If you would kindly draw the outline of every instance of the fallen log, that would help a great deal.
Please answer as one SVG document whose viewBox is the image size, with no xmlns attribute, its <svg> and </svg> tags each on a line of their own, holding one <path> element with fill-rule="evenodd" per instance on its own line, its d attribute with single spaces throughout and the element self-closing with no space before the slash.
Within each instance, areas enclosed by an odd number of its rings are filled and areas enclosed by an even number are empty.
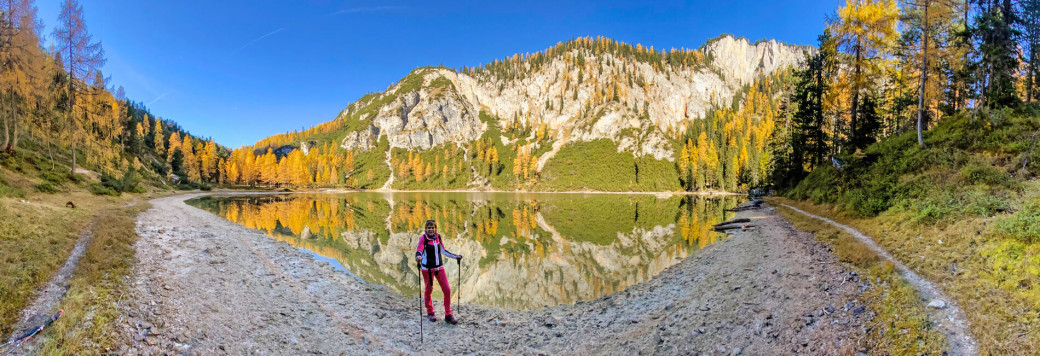
<svg viewBox="0 0 1040 356">
<path fill-rule="evenodd" d="M 719 232 L 736 229 L 740 229 L 743 231 L 745 231 L 756 226 L 755 225 L 743 224 L 732 224 L 728 225 L 723 225 L 715 227 L 714 228 L 715 231 Z"/>
<path fill-rule="evenodd" d="M 713 228 L 717 228 L 721 226 L 750 222 L 751 220 L 747 218 L 738 218 L 740 219 L 735 219 L 731 220 L 721 223 L 713 225 Z"/>
<path fill-rule="evenodd" d="M 759 199 L 756 199 L 751 201 L 740 204 L 735 207 L 730 209 L 726 209 L 726 211 L 735 212 L 750 210 L 759 209 L 763 203 L 763 201 Z"/>
</svg>

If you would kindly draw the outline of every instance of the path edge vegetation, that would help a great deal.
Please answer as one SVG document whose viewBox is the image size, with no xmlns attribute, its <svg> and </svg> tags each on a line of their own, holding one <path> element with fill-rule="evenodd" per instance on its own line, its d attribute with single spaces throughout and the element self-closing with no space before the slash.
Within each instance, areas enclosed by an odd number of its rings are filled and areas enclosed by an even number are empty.
<svg viewBox="0 0 1040 356">
<path fill-rule="evenodd" d="M 993 230 L 999 229 L 1003 221 L 1015 219 L 1015 214 L 989 217 L 971 217 L 955 223 L 933 225 L 911 223 L 907 212 L 887 212 L 875 217 L 855 217 L 845 213 L 841 206 L 828 203 L 819 204 L 777 197 L 769 199 L 774 202 L 782 202 L 852 227 L 874 237 L 875 241 L 910 268 L 933 282 L 961 306 L 970 324 L 970 331 L 976 339 L 981 353 L 1014 354 L 1034 354 L 1040 351 L 1040 338 L 1035 329 L 1039 319 L 1038 300 L 1031 297 L 1029 288 L 1017 288 L 1021 282 L 1030 285 L 1027 265 L 1014 261 L 1029 257 L 1027 248 L 1008 248 L 1009 241 L 994 238 Z M 1017 270 L 1007 265 L 1016 264 Z M 783 215 L 793 222 L 793 218 Z"/>
<path fill-rule="evenodd" d="M 871 320 L 865 324 L 867 328 L 867 344 L 871 353 L 882 354 L 942 354 L 947 345 L 946 338 L 940 331 L 932 328 L 919 293 L 902 277 L 893 264 L 880 258 L 873 250 L 846 232 L 834 226 L 798 213 L 790 209 L 775 203 L 782 202 L 790 204 L 790 200 L 778 198 L 769 198 L 770 203 L 776 207 L 777 213 L 799 230 L 811 233 L 820 242 L 825 243 L 843 265 L 857 273 L 859 280 L 871 285 L 863 290 L 862 301 L 875 314 Z"/>
<path fill-rule="evenodd" d="M 136 258 L 135 244 L 139 237 L 136 231 L 136 217 L 140 213 L 152 207 L 148 202 L 128 206 L 105 209 L 97 215 L 85 252 L 69 281 L 69 288 L 58 307 L 65 311 L 64 316 L 44 332 L 36 347 L 43 354 L 109 354 L 115 352 L 122 343 L 117 325 L 122 314 L 118 308 L 120 299 L 126 296 L 125 282 L 129 280 Z"/>
</svg>

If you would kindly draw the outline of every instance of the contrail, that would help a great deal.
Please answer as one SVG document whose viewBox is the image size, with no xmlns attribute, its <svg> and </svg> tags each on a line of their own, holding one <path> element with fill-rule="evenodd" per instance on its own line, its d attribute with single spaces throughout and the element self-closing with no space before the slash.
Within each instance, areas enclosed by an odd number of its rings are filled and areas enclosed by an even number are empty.
<svg viewBox="0 0 1040 356">
<path fill-rule="evenodd" d="M 150 106 L 154 103 L 158 101 L 170 93 L 172 92 L 170 91 L 167 92 L 162 94 L 145 105 L 146 106 Z"/>
<path fill-rule="evenodd" d="M 243 45 L 235 51 L 236 53 L 253 44 L 267 37 L 275 34 L 284 30 L 286 28 L 284 27 L 283 27 L 263 35 L 254 39 Z"/>
</svg>

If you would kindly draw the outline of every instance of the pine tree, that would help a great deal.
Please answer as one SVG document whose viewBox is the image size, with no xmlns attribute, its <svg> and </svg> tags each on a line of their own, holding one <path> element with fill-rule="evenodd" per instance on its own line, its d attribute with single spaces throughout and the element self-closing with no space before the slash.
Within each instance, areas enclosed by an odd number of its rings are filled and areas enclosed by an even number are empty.
<svg viewBox="0 0 1040 356">
<path fill-rule="evenodd" d="M 1020 100 L 1016 94 L 1014 73 L 1018 70 L 1017 45 L 1015 39 L 1019 32 L 1014 27 L 1018 20 L 1016 11 L 1010 0 L 981 2 L 981 13 L 976 17 L 975 24 L 972 34 L 978 44 L 977 54 L 973 65 L 978 75 L 976 79 L 980 88 L 984 105 L 990 108 L 1000 108 L 1016 105 Z"/>
<path fill-rule="evenodd" d="M 829 51 L 821 51 L 815 54 L 807 54 L 807 62 L 804 68 L 795 72 L 796 83 L 790 100 L 794 108 L 792 116 L 791 139 L 791 154 L 784 163 L 788 166 L 780 169 L 787 182 L 795 182 L 804 176 L 806 164 L 810 171 L 823 161 L 827 151 L 827 145 L 826 136 L 823 130 L 824 118 L 823 102 L 829 88 L 829 82 L 825 74 L 825 65 L 829 60 Z M 831 39 L 829 30 L 825 29 L 818 39 L 822 47 Z"/>
<path fill-rule="evenodd" d="M 872 95 L 867 95 L 862 98 L 861 117 L 861 124 L 856 127 L 857 131 L 852 135 L 853 139 L 849 142 L 853 147 L 862 149 L 877 141 L 876 140 L 877 133 L 880 129 L 881 117 L 878 111 L 877 99 Z"/>
<path fill-rule="evenodd" d="M 1037 92 L 1036 85 L 1038 69 L 1040 69 L 1040 52 L 1040 14 L 1040 0 L 1022 0 L 1022 13 L 1021 20 L 1024 38 L 1023 50 L 1025 51 L 1025 58 L 1027 65 L 1027 69 L 1025 78 L 1026 84 L 1026 102 L 1032 102 Z"/>
</svg>

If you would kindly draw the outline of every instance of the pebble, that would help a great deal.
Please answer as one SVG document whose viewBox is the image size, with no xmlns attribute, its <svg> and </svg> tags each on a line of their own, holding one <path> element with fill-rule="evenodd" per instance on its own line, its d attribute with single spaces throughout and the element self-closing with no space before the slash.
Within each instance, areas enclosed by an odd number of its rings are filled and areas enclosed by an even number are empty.
<svg viewBox="0 0 1040 356">
<path fill-rule="evenodd" d="M 943 309 L 946 307 L 946 303 L 944 301 L 937 299 L 932 299 L 927 306 L 931 308 L 939 309 Z"/>
<path fill-rule="evenodd" d="M 863 305 L 861 305 L 852 310 L 852 311 L 854 315 L 858 315 L 864 312 L 865 310 L 865 306 Z"/>
</svg>

